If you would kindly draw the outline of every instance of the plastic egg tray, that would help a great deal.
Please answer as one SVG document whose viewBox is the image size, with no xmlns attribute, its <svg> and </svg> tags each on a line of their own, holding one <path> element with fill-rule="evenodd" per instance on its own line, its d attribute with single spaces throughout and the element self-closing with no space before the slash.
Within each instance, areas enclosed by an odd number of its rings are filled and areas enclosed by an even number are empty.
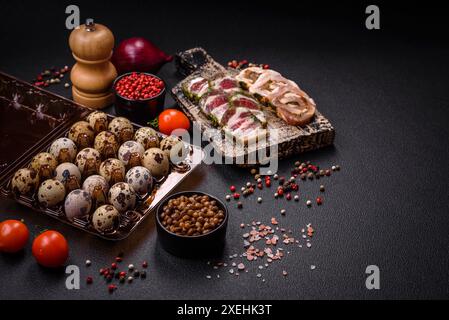
<svg viewBox="0 0 449 320">
<path fill-rule="evenodd" d="M 14 161 L 4 163 L 0 173 L 0 194 L 14 199 L 19 203 L 56 219 L 84 231 L 109 240 L 120 240 L 125 238 L 134 231 L 137 227 L 170 192 L 198 166 L 203 156 L 202 148 L 185 143 L 188 155 L 183 162 L 175 165 L 170 162 L 170 171 L 168 175 L 157 179 L 153 178 L 153 189 L 150 193 L 143 195 L 138 195 L 135 209 L 120 213 L 119 226 L 114 230 L 107 233 L 101 233 L 93 228 L 90 218 L 95 208 L 92 208 L 91 213 L 88 217 L 80 219 L 76 218 L 72 221 L 67 219 L 64 212 L 63 203 L 53 208 L 43 207 L 37 200 L 37 192 L 32 195 L 19 195 L 11 190 L 11 178 L 18 169 L 27 167 L 34 156 L 39 153 L 48 151 L 53 141 L 61 137 L 66 137 L 71 126 L 76 122 L 85 119 L 89 113 L 93 111 L 77 104 L 69 100 L 23 82 L 7 75 L 0 73 L 0 98 L 3 102 L 1 108 L 16 108 L 13 110 L 28 110 L 32 114 L 36 112 L 36 105 L 29 107 L 33 102 L 33 93 L 40 97 L 39 105 L 54 103 L 66 106 L 67 112 L 62 112 L 56 116 L 52 116 L 53 121 L 47 132 L 40 133 L 43 138 L 32 146 L 25 149 L 24 153 Z M 133 123 L 134 132 L 142 126 Z M 8 116 L 14 118 L 14 114 L 8 109 Z M 33 122 L 30 127 L 23 130 L 33 130 Z M 111 121 L 114 117 L 108 114 L 108 120 Z M 160 140 L 166 136 L 158 133 Z M 38 118 L 46 118 L 45 113 Z M 21 105 L 25 100 L 28 105 Z M 26 98 L 22 97 L 26 95 L 32 95 Z"/>
</svg>

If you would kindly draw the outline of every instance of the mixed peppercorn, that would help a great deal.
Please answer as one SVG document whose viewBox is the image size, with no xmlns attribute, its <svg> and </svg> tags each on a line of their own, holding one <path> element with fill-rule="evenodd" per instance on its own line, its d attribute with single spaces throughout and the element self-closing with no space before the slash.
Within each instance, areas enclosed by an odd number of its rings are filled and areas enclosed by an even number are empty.
<svg viewBox="0 0 449 320">
<path fill-rule="evenodd" d="M 41 87 L 47 87 L 54 84 L 59 84 L 64 77 L 66 73 L 70 71 L 70 68 L 67 66 L 62 67 L 64 68 L 60 68 L 52 67 L 43 71 L 36 76 L 31 82 L 36 86 Z M 69 83 L 65 83 L 64 85 L 67 89 L 70 85 Z"/>
<path fill-rule="evenodd" d="M 259 67 L 264 69 L 268 69 L 271 67 L 267 64 L 258 64 L 249 62 L 249 61 L 245 59 L 239 61 L 235 60 L 229 61 L 227 64 L 229 68 L 241 70 L 242 69 L 244 69 L 248 67 Z"/>
<path fill-rule="evenodd" d="M 112 282 L 117 281 L 122 284 L 126 282 L 131 283 L 135 279 L 139 278 L 144 279 L 146 278 L 146 270 L 148 266 L 148 261 L 143 261 L 141 265 L 144 270 L 138 271 L 133 264 L 129 264 L 127 268 L 120 268 L 120 264 L 123 260 L 123 254 L 121 253 L 115 258 L 115 262 L 112 262 L 110 266 L 99 269 L 99 275 L 105 280 L 107 284 L 107 288 L 110 293 L 114 292 L 118 287 L 116 283 Z M 86 277 L 86 284 L 91 285 L 94 281 L 93 277 L 90 275 Z M 92 264 L 90 260 L 86 260 L 85 266 L 89 268 Z"/>
<path fill-rule="evenodd" d="M 232 185 L 228 188 L 231 194 L 226 195 L 225 198 L 228 202 L 232 199 L 239 200 L 242 194 L 245 197 L 255 193 L 256 188 L 263 191 L 264 187 L 270 188 L 272 184 L 272 179 L 278 182 L 278 185 L 274 194 L 274 199 L 284 198 L 288 201 L 293 200 L 297 202 L 301 199 L 298 194 L 292 195 L 293 193 L 297 193 L 299 189 L 298 179 L 305 180 L 317 180 L 323 177 L 330 177 L 333 171 L 340 171 L 340 165 L 334 165 L 329 169 L 322 169 L 318 166 L 313 164 L 309 161 L 305 162 L 301 162 L 297 161 L 291 171 L 291 176 L 288 180 L 283 176 L 279 176 L 278 174 L 261 176 L 261 175 L 257 173 L 257 169 L 251 169 L 251 173 L 254 177 L 255 183 L 247 182 L 241 189 L 241 195 L 237 190 L 236 186 Z M 317 205 L 322 205 L 324 201 L 322 197 L 317 197 L 316 200 Z M 243 203 L 238 200 L 237 205 L 239 209 L 243 208 Z M 313 202 L 309 199 L 306 200 L 306 205 L 310 207 Z M 323 193 L 325 189 L 324 185 L 320 185 L 319 190 Z M 258 197 L 257 202 L 262 204 L 262 197 Z"/>
</svg>

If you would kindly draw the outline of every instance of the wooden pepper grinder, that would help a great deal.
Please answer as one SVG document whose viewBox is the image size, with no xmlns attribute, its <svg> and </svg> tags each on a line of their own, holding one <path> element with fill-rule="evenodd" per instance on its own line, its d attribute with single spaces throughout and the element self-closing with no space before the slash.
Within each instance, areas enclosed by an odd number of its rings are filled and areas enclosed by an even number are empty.
<svg viewBox="0 0 449 320">
<path fill-rule="evenodd" d="M 117 72 L 114 66 L 110 61 L 114 44 L 114 37 L 111 31 L 103 25 L 94 23 L 93 19 L 87 19 L 85 24 L 73 30 L 70 35 L 69 40 L 69 45 L 77 62 L 71 69 L 72 94 L 75 101 L 90 108 L 100 109 L 112 104 L 114 101 L 114 95 L 111 89 L 113 82 L 117 76 Z"/>
</svg>

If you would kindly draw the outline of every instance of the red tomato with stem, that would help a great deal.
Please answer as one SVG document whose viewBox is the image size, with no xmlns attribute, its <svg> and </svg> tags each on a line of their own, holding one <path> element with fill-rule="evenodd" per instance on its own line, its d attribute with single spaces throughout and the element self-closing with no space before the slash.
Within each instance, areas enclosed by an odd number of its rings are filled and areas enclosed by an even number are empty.
<svg viewBox="0 0 449 320">
<path fill-rule="evenodd" d="M 178 129 L 182 129 L 189 130 L 190 128 L 190 122 L 186 115 L 182 112 L 178 110 L 174 109 L 167 109 L 159 114 L 158 121 L 159 131 L 169 136 L 174 130 Z"/>
<path fill-rule="evenodd" d="M 0 223 L 0 252 L 13 253 L 17 252 L 24 248 L 28 241 L 29 237 L 29 231 L 26 225 L 20 221 L 16 220 L 6 220 Z"/>
<path fill-rule="evenodd" d="M 32 246 L 32 251 L 33 255 L 36 259 L 39 264 L 45 267 L 54 268 L 62 266 L 66 261 L 68 257 L 69 253 L 69 249 L 68 244 L 64 236 L 60 233 L 56 231 L 49 230 L 42 233 L 38 236 L 35 239 Z"/>
</svg>

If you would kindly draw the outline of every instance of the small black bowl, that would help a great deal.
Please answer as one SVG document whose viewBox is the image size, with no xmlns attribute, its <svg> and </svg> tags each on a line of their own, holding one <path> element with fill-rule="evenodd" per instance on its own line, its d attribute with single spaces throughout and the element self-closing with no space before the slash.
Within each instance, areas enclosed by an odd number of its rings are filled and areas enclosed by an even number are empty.
<svg viewBox="0 0 449 320">
<path fill-rule="evenodd" d="M 179 257 L 192 258 L 202 258 L 216 256 L 220 254 L 224 246 L 225 242 L 228 219 L 228 211 L 226 205 L 218 199 L 206 193 L 197 191 L 188 191 L 186 192 L 180 192 L 167 197 L 158 207 L 156 213 L 156 223 L 158 235 L 158 239 L 162 247 L 168 252 Z M 217 228 L 206 234 L 202 235 L 194 236 L 178 235 L 166 229 L 161 223 L 160 216 L 163 211 L 163 207 L 167 204 L 170 199 L 176 198 L 182 196 L 191 196 L 193 195 L 205 195 L 217 202 L 217 206 L 223 210 L 225 216 L 223 221 Z"/>
<path fill-rule="evenodd" d="M 136 123 L 143 125 L 147 125 L 148 122 L 154 119 L 163 111 L 166 91 L 166 84 L 161 78 L 149 73 L 143 72 L 139 72 L 156 78 L 160 80 L 164 83 L 164 87 L 158 95 L 147 99 L 140 100 L 134 100 L 123 97 L 115 89 L 117 83 L 120 79 L 133 73 L 132 71 L 121 75 L 114 80 L 113 89 L 116 97 L 115 104 L 115 111 L 117 115 L 125 117 Z"/>
</svg>

